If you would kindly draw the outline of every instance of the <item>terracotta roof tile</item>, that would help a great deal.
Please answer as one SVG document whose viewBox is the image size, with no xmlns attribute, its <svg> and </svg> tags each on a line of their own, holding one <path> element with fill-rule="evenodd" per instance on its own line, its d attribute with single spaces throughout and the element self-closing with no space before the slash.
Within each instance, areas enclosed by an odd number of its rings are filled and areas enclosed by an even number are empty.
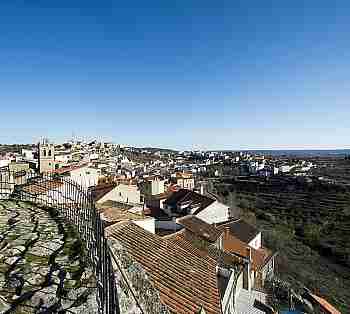
<svg viewBox="0 0 350 314">
<path fill-rule="evenodd" d="M 230 221 L 229 222 L 218 225 L 217 224 L 217 228 L 221 229 L 225 229 L 227 227 L 231 228 L 230 229 L 230 233 L 242 241 L 246 243 L 249 243 L 255 237 L 259 234 L 259 230 L 253 226 L 241 219 Z"/>
<path fill-rule="evenodd" d="M 55 170 L 48 171 L 48 173 L 62 174 L 65 173 L 78 169 L 82 168 L 89 165 L 87 164 L 89 163 L 85 163 L 81 164 L 71 165 L 67 167 L 63 167 L 58 169 L 53 169 Z"/>
<path fill-rule="evenodd" d="M 214 260 L 208 257 L 202 257 L 196 248 L 189 249 L 187 242 L 176 242 L 150 233 L 131 222 L 119 223 L 106 228 L 106 235 L 119 241 L 132 257 L 143 266 L 158 292 L 159 291 L 161 300 L 172 312 L 181 314 L 198 313 L 202 305 L 208 314 L 221 313 L 220 300 L 217 281 L 216 268 L 216 264 Z"/>
<path fill-rule="evenodd" d="M 262 249 L 257 250 L 249 246 L 245 243 L 233 235 L 227 230 L 224 234 L 223 248 L 225 251 L 233 253 L 243 257 L 248 258 L 248 248 L 251 252 L 252 262 L 252 267 L 254 270 L 258 270 L 266 264 L 272 254 L 270 251 L 265 248 L 260 248 Z"/>
<path fill-rule="evenodd" d="M 31 194 L 36 195 L 44 194 L 52 190 L 54 190 L 63 186 L 63 182 L 59 180 L 51 179 L 52 180 L 47 180 L 30 183 L 23 187 L 24 191 Z"/>
<path fill-rule="evenodd" d="M 209 241 L 210 242 L 215 242 L 220 236 L 223 232 L 223 230 L 221 230 L 212 225 L 209 224 L 195 216 L 191 215 L 187 215 L 187 216 L 177 219 L 177 223 L 181 225 L 188 230 L 189 230 L 195 234 Z"/>
<path fill-rule="evenodd" d="M 107 184 L 102 184 L 89 188 L 89 190 L 91 193 L 91 195 L 95 201 L 97 201 L 99 200 L 108 193 L 113 190 L 116 186 L 116 184 L 114 183 L 105 183 Z"/>
<path fill-rule="evenodd" d="M 102 220 L 107 222 L 110 223 L 114 223 L 122 221 L 135 220 L 141 220 L 145 219 L 145 217 L 142 212 L 139 214 L 131 212 L 130 211 L 128 207 L 124 208 L 111 207 L 109 208 L 102 208 L 99 210 Z"/>
<path fill-rule="evenodd" d="M 192 232 L 185 229 L 172 234 L 162 237 L 172 241 L 183 247 L 184 249 L 192 251 L 195 254 L 197 254 L 203 257 L 207 257 L 213 259 L 216 263 L 218 265 L 229 267 L 239 267 L 243 265 L 243 259 L 232 255 L 228 253 L 217 248 L 215 245 L 198 241 L 199 239 L 197 235 Z"/>
</svg>

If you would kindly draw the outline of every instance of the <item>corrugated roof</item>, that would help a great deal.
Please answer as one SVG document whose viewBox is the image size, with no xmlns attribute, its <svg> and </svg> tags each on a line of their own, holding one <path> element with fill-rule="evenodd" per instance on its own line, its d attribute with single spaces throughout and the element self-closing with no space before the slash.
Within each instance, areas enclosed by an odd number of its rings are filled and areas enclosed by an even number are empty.
<svg viewBox="0 0 350 314">
<path fill-rule="evenodd" d="M 221 313 L 220 300 L 217 281 L 216 268 L 216 264 L 214 260 L 208 257 L 201 256 L 199 251 L 195 247 L 188 248 L 189 243 L 180 240 L 176 242 L 150 233 L 131 222 L 119 223 L 106 228 L 106 235 L 119 241 L 122 245 L 135 260 L 143 266 L 155 287 L 159 292 L 162 303 L 166 305 L 172 312 L 181 314 L 198 313 L 202 306 L 205 310 L 207 314 Z"/>
</svg>

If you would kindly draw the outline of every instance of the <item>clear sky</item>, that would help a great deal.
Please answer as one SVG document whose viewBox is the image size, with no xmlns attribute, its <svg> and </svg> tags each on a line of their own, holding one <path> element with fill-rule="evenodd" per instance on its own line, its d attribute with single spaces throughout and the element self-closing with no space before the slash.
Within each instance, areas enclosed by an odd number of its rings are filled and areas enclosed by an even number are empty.
<svg viewBox="0 0 350 314">
<path fill-rule="evenodd" d="M 0 143 L 34 142 L 44 135 L 58 142 L 71 137 L 73 131 L 77 136 L 94 137 L 142 146 L 209 149 L 350 148 L 350 1 L 245 1 L 182 0 L 178 1 L 78 1 L 0 0 Z"/>
</svg>

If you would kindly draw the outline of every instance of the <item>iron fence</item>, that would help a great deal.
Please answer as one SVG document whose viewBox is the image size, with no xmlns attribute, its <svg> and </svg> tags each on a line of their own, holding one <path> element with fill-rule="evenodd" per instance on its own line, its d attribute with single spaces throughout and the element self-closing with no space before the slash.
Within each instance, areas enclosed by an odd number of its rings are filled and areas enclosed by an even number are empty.
<svg viewBox="0 0 350 314">
<path fill-rule="evenodd" d="M 116 287 L 110 253 L 104 233 L 104 226 L 96 209 L 91 194 L 83 187 L 68 177 L 52 174 L 40 175 L 31 171 L 11 172 L 5 169 L 0 171 L 0 199 L 13 199 L 27 201 L 56 209 L 61 216 L 71 223 L 75 225 L 86 247 L 88 255 L 88 260 L 91 264 L 94 270 L 97 281 L 97 302 L 99 306 L 99 313 L 106 314 L 119 313 L 119 307 L 117 298 Z"/>
</svg>

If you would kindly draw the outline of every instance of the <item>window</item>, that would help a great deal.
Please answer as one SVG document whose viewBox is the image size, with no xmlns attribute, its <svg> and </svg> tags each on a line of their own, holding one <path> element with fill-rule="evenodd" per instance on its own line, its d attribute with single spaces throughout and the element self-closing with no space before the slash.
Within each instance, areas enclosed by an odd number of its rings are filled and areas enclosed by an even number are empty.
<svg viewBox="0 0 350 314">
<path fill-rule="evenodd" d="M 50 149 L 48 152 L 48 156 L 51 157 L 51 153 L 52 154 Z"/>
<path fill-rule="evenodd" d="M 46 150 L 43 150 L 43 156 L 46 157 Z"/>
</svg>

